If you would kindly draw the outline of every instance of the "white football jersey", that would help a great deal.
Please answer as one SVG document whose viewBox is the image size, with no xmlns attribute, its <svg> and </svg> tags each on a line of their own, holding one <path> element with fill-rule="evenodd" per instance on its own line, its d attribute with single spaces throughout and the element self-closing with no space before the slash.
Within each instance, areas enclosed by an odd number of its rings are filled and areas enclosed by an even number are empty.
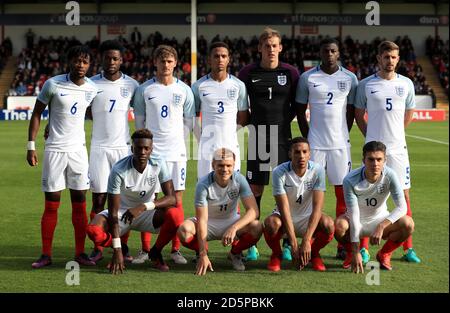
<svg viewBox="0 0 450 313">
<path fill-rule="evenodd" d="M 194 98 L 191 90 L 185 83 L 174 77 L 174 82 L 167 86 L 158 82 L 155 78 L 149 80 L 139 87 L 136 91 L 133 102 L 134 112 L 136 116 L 143 116 L 145 119 L 144 125 L 153 133 L 153 153 L 164 157 L 165 161 L 187 161 L 184 139 L 184 128 L 183 117 L 194 117 L 195 113 Z"/>
<path fill-rule="evenodd" d="M 93 120 L 92 140 L 90 145 L 94 146 L 112 149 L 123 149 L 129 147 L 130 139 L 128 117 L 128 113 L 133 95 L 135 90 L 139 85 L 136 80 L 124 74 L 118 80 L 111 81 L 104 77 L 103 73 L 101 73 L 90 78 L 103 92 L 96 97 L 92 103 L 91 108 Z"/>
<path fill-rule="evenodd" d="M 238 207 L 239 198 L 243 199 L 253 195 L 249 185 L 245 177 L 237 171 L 234 171 L 230 180 L 226 187 L 222 187 L 217 184 L 214 179 L 214 172 L 211 172 L 199 180 L 196 186 L 195 199 L 195 207 L 208 207 L 208 219 L 227 219 L 232 218 L 239 214 Z"/>
<path fill-rule="evenodd" d="M 357 95 L 354 107 L 367 110 L 368 117 L 366 137 L 366 142 L 375 141 L 381 141 L 387 146 L 386 155 L 393 154 L 405 151 L 406 147 L 404 124 L 405 110 L 415 109 L 415 96 L 414 85 L 410 79 L 399 74 L 392 80 L 386 80 L 374 74 L 361 81 L 357 89 Z"/>
<path fill-rule="evenodd" d="M 350 146 L 350 142 L 346 116 L 347 104 L 354 104 L 357 84 L 358 84 L 357 77 L 351 72 L 342 67 L 337 71 L 330 75 L 321 70 L 320 66 L 316 66 L 301 75 L 297 85 L 296 98 L 296 103 L 309 104 L 310 116 L 310 127 L 308 135 L 308 140 L 312 149 L 342 149 Z"/>
<path fill-rule="evenodd" d="M 292 168 L 292 162 L 288 161 L 277 166 L 273 171 L 272 179 L 273 191 L 274 196 L 285 194 L 288 198 L 291 216 L 294 223 L 298 222 L 311 215 L 312 213 L 313 195 L 313 191 L 317 190 L 322 191 L 326 191 L 325 182 L 325 171 L 319 164 L 309 161 L 305 174 L 301 177 L 296 174 Z"/>
<path fill-rule="evenodd" d="M 84 125 L 86 109 L 97 95 L 99 91 L 97 86 L 87 77 L 84 78 L 85 82 L 83 85 L 79 86 L 70 81 L 69 74 L 62 74 L 51 78 L 46 81 L 37 99 L 49 107 L 49 136 L 45 143 L 45 150 L 57 152 L 72 152 L 77 151 L 85 145 L 85 134 Z"/>
<path fill-rule="evenodd" d="M 168 181 L 171 179 L 165 160 L 159 157 L 151 156 L 143 173 L 138 172 L 133 165 L 133 155 L 129 155 L 116 163 L 112 169 L 108 181 L 108 188 L 107 192 L 111 194 L 120 194 L 120 211 L 125 211 L 128 209 L 153 200 L 155 191 L 159 185 Z"/>
<path fill-rule="evenodd" d="M 204 159 L 211 161 L 213 153 L 216 150 L 223 147 L 231 149 L 236 154 L 239 149 L 238 141 L 236 132 L 237 128 L 236 116 L 238 111 L 248 111 L 248 99 L 245 84 L 234 76 L 229 74 L 227 78 L 222 83 L 215 80 L 208 74 L 193 84 L 192 89 L 194 95 L 196 112 L 201 112 L 202 116 L 202 130 L 199 147 L 199 159 Z"/>
<path fill-rule="evenodd" d="M 388 213 L 386 202 L 391 193 L 396 207 L 388 216 L 387 219 L 394 223 L 400 218 L 406 214 L 407 210 L 406 203 L 402 187 L 395 173 L 391 168 L 384 166 L 383 172 L 379 179 L 374 183 L 367 182 L 364 172 L 365 167 L 363 166 L 350 172 L 344 179 L 343 185 L 345 202 L 347 209 L 347 214 L 350 219 L 350 232 L 351 242 L 359 242 L 361 227 L 361 221 L 370 221 L 387 212 Z"/>
</svg>

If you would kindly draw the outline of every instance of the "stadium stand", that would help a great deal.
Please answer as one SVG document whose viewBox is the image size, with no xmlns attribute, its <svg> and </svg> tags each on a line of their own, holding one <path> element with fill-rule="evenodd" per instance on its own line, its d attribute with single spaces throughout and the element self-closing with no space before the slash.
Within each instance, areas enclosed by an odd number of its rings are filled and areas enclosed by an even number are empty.
<svg viewBox="0 0 450 313">
<path fill-rule="evenodd" d="M 17 69 L 8 91 L 7 95 L 37 95 L 46 79 L 55 75 L 68 71 L 64 53 L 68 48 L 81 42 L 74 37 L 61 37 L 55 38 L 51 37 L 45 38 L 40 37 L 31 49 L 27 47 L 20 52 L 17 59 Z M 136 40 L 132 42 L 121 36 L 117 37 L 126 48 L 123 58 L 122 71 L 141 83 L 154 76 L 155 68 L 151 57 L 154 48 L 161 44 L 166 44 L 172 46 L 177 50 L 179 57 L 179 62 L 175 72 L 178 78 L 190 85 L 190 37 L 185 38 L 181 43 L 175 37 L 167 38 L 158 32 L 150 34 L 141 41 Z M 354 73 L 361 80 L 377 71 L 376 53 L 378 44 L 384 39 L 378 37 L 369 42 L 360 42 L 348 36 L 341 42 L 341 64 Z M 319 60 L 319 42 L 326 37 L 320 36 L 300 36 L 293 39 L 283 35 L 282 42 L 284 48 L 281 56 L 281 60 L 297 67 L 301 73 L 308 69 L 303 65 L 306 60 L 315 61 Z M 416 61 L 416 56 L 410 39 L 406 36 L 396 38 L 395 42 L 400 46 L 401 56 L 398 72 L 412 79 L 414 83 L 416 94 L 429 94 L 434 97 L 433 89 L 428 86 L 421 66 Z M 258 40 L 256 36 L 247 41 L 243 37 L 230 39 L 227 35 L 222 38 L 217 34 L 210 42 L 223 41 L 230 46 L 232 53 L 232 62 L 230 66 L 230 73 L 236 75 L 243 66 L 258 60 Z M 201 35 L 198 39 L 198 77 L 205 75 L 208 71 L 206 58 L 208 46 L 208 41 Z M 88 76 L 97 74 L 101 70 L 98 52 L 99 40 L 95 37 L 85 43 L 92 49 L 94 56 L 94 63 Z"/>
</svg>

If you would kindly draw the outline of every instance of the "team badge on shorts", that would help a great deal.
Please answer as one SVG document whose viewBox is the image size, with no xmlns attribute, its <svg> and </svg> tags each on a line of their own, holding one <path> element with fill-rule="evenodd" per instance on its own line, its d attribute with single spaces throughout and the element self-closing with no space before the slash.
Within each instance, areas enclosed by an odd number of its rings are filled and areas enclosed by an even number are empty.
<svg viewBox="0 0 450 313">
<path fill-rule="evenodd" d="M 229 189 L 231 190 L 227 191 L 227 194 L 230 200 L 236 199 L 239 195 L 239 190 L 237 189 Z"/>
<path fill-rule="evenodd" d="M 397 95 L 401 97 L 403 97 L 404 93 L 404 87 L 402 86 L 395 86 L 395 90 Z"/>
<path fill-rule="evenodd" d="M 279 85 L 283 86 L 286 85 L 287 81 L 287 76 L 283 74 L 279 75 L 278 74 L 277 78 Z"/>
<path fill-rule="evenodd" d="M 125 87 L 120 87 L 120 94 L 123 98 L 127 98 L 129 95 L 130 94 L 128 89 Z"/>
<path fill-rule="evenodd" d="M 338 89 L 342 92 L 346 91 L 347 87 L 347 85 L 346 81 L 337 81 L 337 85 Z"/>
<path fill-rule="evenodd" d="M 150 177 L 146 178 L 146 183 L 147 181 L 148 185 L 153 186 L 155 185 L 157 180 L 156 176 L 152 175 Z"/>
<path fill-rule="evenodd" d="M 182 95 L 180 94 L 175 94 L 174 92 L 173 97 L 173 101 L 174 105 L 178 105 L 177 106 L 181 104 L 182 100 Z"/>
<path fill-rule="evenodd" d="M 230 88 L 232 89 L 227 89 L 227 95 L 230 100 L 235 100 L 237 96 L 237 90 L 234 88 Z"/>
<path fill-rule="evenodd" d="M 384 192 L 387 190 L 387 186 L 384 184 L 379 184 L 381 185 L 377 185 L 377 193 L 380 194 L 386 193 Z"/>
</svg>

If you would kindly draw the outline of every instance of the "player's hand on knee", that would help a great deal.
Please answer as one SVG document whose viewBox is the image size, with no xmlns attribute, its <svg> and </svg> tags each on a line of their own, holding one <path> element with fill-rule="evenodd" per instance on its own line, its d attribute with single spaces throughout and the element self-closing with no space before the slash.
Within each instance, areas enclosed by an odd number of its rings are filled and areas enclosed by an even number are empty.
<svg viewBox="0 0 450 313">
<path fill-rule="evenodd" d="M 383 229 L 381 227 L 377 227 L 374 232 L 371 236 L 370 239 L 370 243 L 373 245 L 380 245 L 383 235 Z"/>
<path fill-rule="evenodd" d="M 236 237 L 236 233 L 237 231 L 235 227 L 233 226 L 231 226 L 231 227 L 227 229 L 222 238 L 222 242 L 223 246 L 230 246 L 233 242 Z"/>
<path fill-rule="evenodd" d="M 137 207 L 131 208 L 126 211 L 122 216 L 121 221 L 125 222 L 123 223 L 127 223 L 131 224 L 133 220 L 139 216 L 142 212 L 142 210 L 139 206 Z"/>
<path fill-rule="evenodd" d="M 291 249 L 292 263 L 294 267 L 295 268 L 300 270 L 303 268 L 302 264 L 301 264 L 299 247 L 296 245 L 292 245 Z"/>
<path fill-rule="evenodd" d="M 310 240 L 303 240 L 301 245 L 300 248 L 299 254 L 300 256 L 301 268 L 305 267 L 309 262 L 311 257 L 311 247 Z"/>
</svg>

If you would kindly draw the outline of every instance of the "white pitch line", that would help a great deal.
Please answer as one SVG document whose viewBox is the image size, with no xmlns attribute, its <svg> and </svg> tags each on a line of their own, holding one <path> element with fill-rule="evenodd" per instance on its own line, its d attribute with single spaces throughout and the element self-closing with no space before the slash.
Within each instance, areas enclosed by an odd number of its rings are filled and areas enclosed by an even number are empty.
<svg viewBox="0 0 450 313">
<path fill-rule="evenodd" d="M 417 136 L 411 135 L 406 134 L 407 137 L 410 137 L 418 139 L 432 142 L 446 145 L 450 145 L 449 144 L 448 142 L 440 141 L 424 137 Z"/>
</svg>

